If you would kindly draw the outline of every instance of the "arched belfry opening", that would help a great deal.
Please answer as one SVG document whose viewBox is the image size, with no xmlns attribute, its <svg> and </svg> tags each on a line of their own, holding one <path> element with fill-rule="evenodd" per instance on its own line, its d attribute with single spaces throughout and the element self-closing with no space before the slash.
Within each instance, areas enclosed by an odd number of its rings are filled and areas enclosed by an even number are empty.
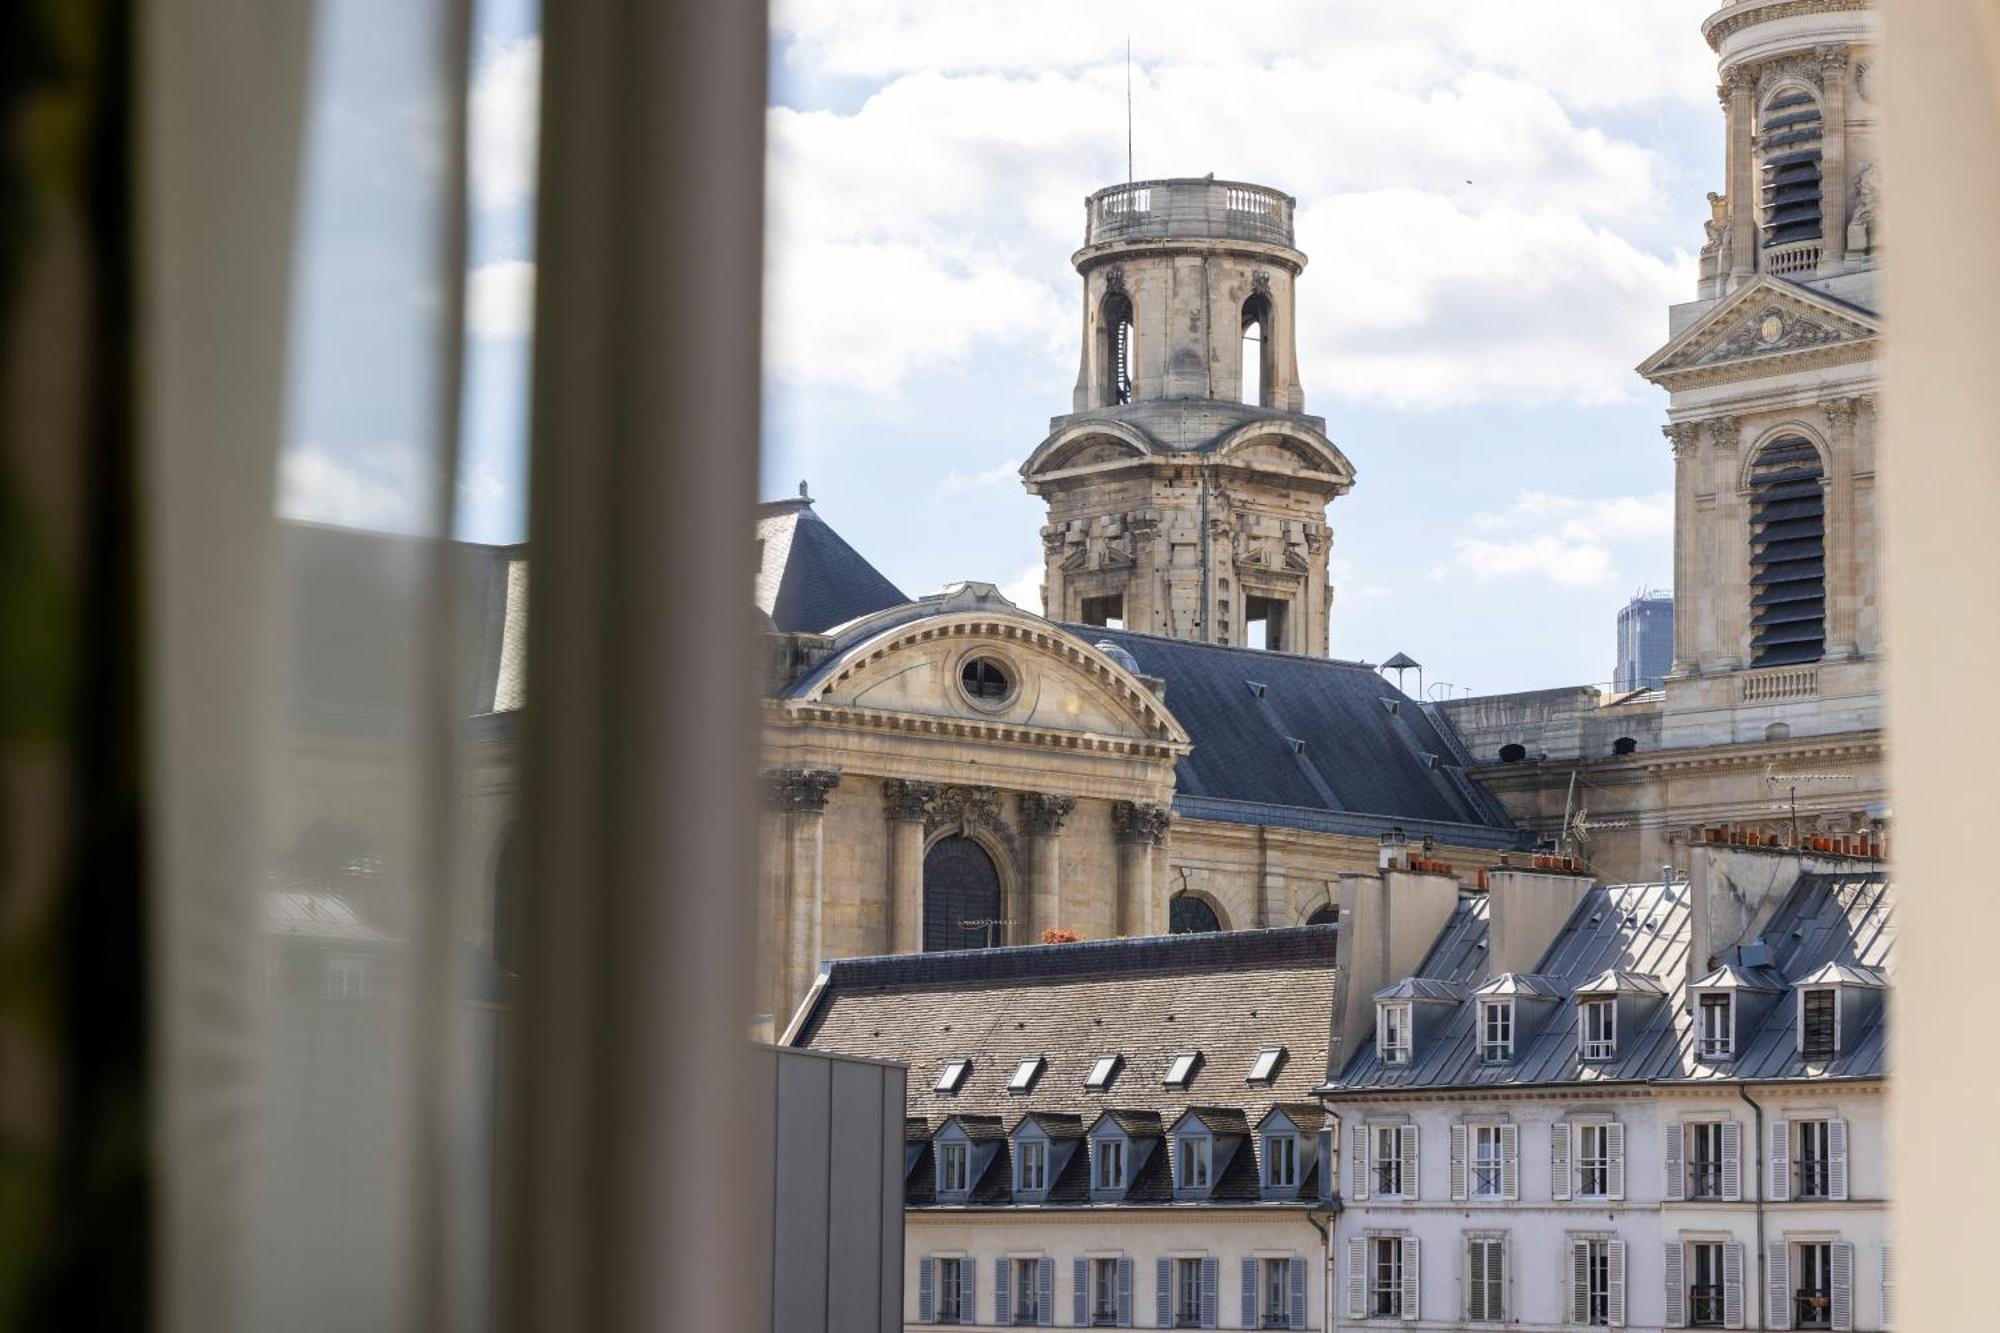
<svg viewBox="0 0 2000 1333">
<path fill-rule="evenodd" d="M 1135 337 L 1134 310 L 1129 294 L 1121 288 L 1115 287 L 1106 293 L 1101 310 L 1100 327 L 1101 348 L 1100 361 L 1104 376 L 1103 392 L 1106 404 L 1123 405 L 1134 401 L 1135 379 Z"/>
<path fill-rule="evenodd" d="M 925 855 L 923 873 L 923 948 L 924 952 L 995 947 L 1005 942 L 1002 918 L 1002 886 L 998 868 L 986 848 L 970 836 L 952 835 L 937 840 Z"/>
<path fill-rule="evenodd" d="M 1785 86 L 1776 91 L 1765 104 L 1758 122 L 1758 144 L 1760 153 L 1762 245 L 1766 251 L 1782 251 L 1766 266 L 1775 273 L 1806 272 L 1817 266 L 1817 252 L 1795 256 L 1786 248 L 1823 240 L 1822 159 L 1822 113 L 1815 95 L 1803 87 Z"/>
<path fill-rule="evenodd" d="M 1806 439 L 1790 435 L 1765 444 L 1753 458 L 1749 473 L 1751 513 L 1751 654 L 1753 667 L 1817 662 L 1824 653 L 1826 554 L 1822 463 L 1817 449 Z"/>
<path fill-rule="evenodd" d="M 1240 400 L 1245 404 L 1264 407 L 1272 406 L 1272 386 L 1275 380 L 1274 343 L 1271 302 L 1267 293 L 1258 290 L 1243 303 L 1241 318 Z"/>
</svg>

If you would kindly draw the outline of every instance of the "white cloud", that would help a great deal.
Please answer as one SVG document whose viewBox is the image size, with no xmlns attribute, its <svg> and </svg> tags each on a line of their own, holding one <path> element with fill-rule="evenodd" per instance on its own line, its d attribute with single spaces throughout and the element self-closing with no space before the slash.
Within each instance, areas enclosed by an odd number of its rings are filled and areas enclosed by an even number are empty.
<svg viewBox="0 0 2000 1333">
<path fill-rule="evenodd" d="M 948 472 L 939 485 L 940 493 L 948 496 L 977 491 L 1012 481 L 1018 478 L 1021 460 L 1014 459 L 972 474 L 963 474 L 955 470 Z"/>
<path fill-rule="evenodd" d="M 1019 608 L 1038 614 L 1044 614 L 1042 587 L 1045 570 L 1042 563 L 1038 562 L 1029 566 L 1014 578 L 1000 586 L 1000 593 Z"/>
<path fill-rule="evenodd" d="M 524 337 L 533 331 L 535 265 L 529 261 L 505 260 L 481 265 L 468 275 L 466 289 L 466 329 L 472 337 L 499 339 Z"/>
<path fill-rule="evenodd" d="M 469 110 L 469 165 L 473 198 L 482 209 L 510 208 L 532 200 L 537 164 L 541 42 L 537 35 L 510 42 L 492 42 L 481 56 L 474 78 Z"/>
<path fill-rule="evenodd" d="M 1581 497 L 1531 491 L 1520 493 L 1505 510 L 1476 514 L 1465 523 L 1469 534 L 1455 538 L 1452 560 L 1431 570 L 1433 579 L 1461 574 L 1481 583 L 1531 577 L 1566 587 L 1599 587 L 1617 578 L 1613 547 L 1655 547 L 1672 536 L 1673 502 L 1670 492 L 1639 496 Z"/>
<path fill-rule="evenodd" d="M 1353 560 L 1336 557 L 1331 560 L 1329 575 L 1338 602 L 1347 603 L 1383 600 L 1392 595 L 1389 586 L 1370 580 Z"/>
<path fill-rule="evenodd" d="M 432 484 L 419 459 L 407 448 L 384 446 L 334 451 L 318 444 L 306 443 L 285 450 L 280 459 L 278 511 L 284 518 L 379 531 L 413 534 L 431 530 L 433 517 Z"/>
</svg>

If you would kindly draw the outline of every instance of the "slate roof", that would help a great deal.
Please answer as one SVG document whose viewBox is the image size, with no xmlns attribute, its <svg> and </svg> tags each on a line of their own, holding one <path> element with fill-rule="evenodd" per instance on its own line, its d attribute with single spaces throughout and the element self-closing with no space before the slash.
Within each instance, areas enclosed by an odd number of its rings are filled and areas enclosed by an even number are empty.
<svg viewBox="0 0 2000 1333">
<path fill-rule="evenodd" d="M 1196 643 L 1122 630 L 1072 624 L 1064 627 L 1089 642 L 1109 641 L 1132 655 L 1142 672 L 1165 680 L 1165 705 L 1188 731 L 1194 750 L 1177 764 L 1174 808 L 1186 816 L 1229 822 L 1292 826 L 1375 837 L 1395 824 L 1413 838 L 1427 834 L 1465 846 L 1525 847 L 1525 836 L 1493 797 L 1465 772 L 1462 750 L 1444 722 L 1367 665 L 1285 653 Z"/>
<path fill-rule="evenodd" d="M 909 1063 L 909 1133 L 933 1133 L 951 1115 L 1001 1116 L 1011 1131 L 1027 1115 L 1077 1116 L 1086 1130 L 1107 1115 L 1132 1136 L 1157 1138 L 1190 1109 L 1224 1134 L 1246 1134 L 1273 1106 L 1310 1107 L 1328 1061 L 1338 927 L 1323 925 L 833 961 L 803 1007 L 789 1044 L 836 1052 L 862 1053 Z M 1247 1140 L 1219 1172 L 1209 1203 L 1256 1204 L 1260 1198 L 1254 1152 Z M 1164 1141 L 1141 1163 L 1121 1204 L 1169 1203 L 1173 1197 Z M 1079 1149 L 1051 1184 L 1046 1204 L 1089 1204 L 1087 1155 Z M 971 1203 L 1006 1203 L 1008 1170 L 1004 1153 L 972 1190 Z M 1086 1091 L 1083 1079 L 1100 1056 L 1117 1053 L 1125 1062 L 1106 1092 Z M 1188 1087 L 1164 1087 L 1162 1079 L 1176 1054 L 1199 1050 L 1204 1057 Z M 1029 1093 L 1009 1093 L 1005 1085 L 1019 1061 L 1038 1055 L 1049 1063 Z M 910 1206 L 932 1203 L 928 1147 L 906 1180 Z M 1275 1044 L 1288 1052 L 1271 1081 L 1251 1085 L 1246 1078 L 1261 1049 Z M 956 1057 L 973 1061 L 956 1095 L 933 1088 L 939 1069 Z M 1300 1187 L 1305 1202 L 1317 1196 L 1317 1165 Z"/>
<path fill-rule="evenodd" d="M 910 600 L 814 512 L 811 499 L 795 498 L 759 505 L 756 527 L 760 556 L 754 596 L 756 607 L 770 618 L 778 630 L 790 633 L 819 633 L 857 617 Z"/>
</svg>

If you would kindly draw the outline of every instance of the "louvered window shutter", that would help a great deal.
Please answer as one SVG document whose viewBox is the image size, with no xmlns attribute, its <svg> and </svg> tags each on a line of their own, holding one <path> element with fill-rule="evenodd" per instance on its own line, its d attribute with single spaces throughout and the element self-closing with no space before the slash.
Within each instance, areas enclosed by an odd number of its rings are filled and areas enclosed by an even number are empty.
<svg viewBox="0 0 2000 1333">
<path fill-rule="evenodd" d="M 1551 1197 L 1556 1200 L 1569 1200 L 1572 1196 L 1572 1186 L 1570 1165 L 1571 1127 L 1568 1122 L 1557 1121 L 1551 1125 Z"/>
<path fill-rule="evenodd" d="M 1131 1327 L 1133 1322 L 1133 1260 L 1121 1257 L 1118 1261 L 1118 1315 L 1120 1327 Z"/>
<path fill-rule="evenodd" d="M 1568 1280 L 1572 1322 L 1586 1326 L 1590 1321 L 1589 1284 L 1589 1246 L 1587 1242 L 1571 1241 L 1570 1246 L 1570 1260 Z"/>
<path fill-rule="evenodd" d="M 1504 1200 L 1517 1200 L 1519 1196 L 1518 1181 L 1518 1148 L 1519 1138 L 1518 1125 L 1504 1124 L 1498 1128 L 1501 1156 L 1501 1195 Z"/>
<path fill-rule="evenodd" d="M 961 1320 L 976 1323 L 976 1261 L 968 1257 L 959 1264 L 960 1282 Z"/>
<path fill-rule="evenodd" d="M 1461 1259 L 1461 1281 L 1466 1294 L 1465 1317 L 1469 1322 L 1485 1321 L 1488 1317 L 1485 1302 L 1486 1285 L 1483 1279 L 1483 1253 L 1481 1240 L 1468 1236 L 1462 1248 Z"/>
<path fill-rule="evenodd" d="M 1003 1325 L 1011 1323 L 1011 1299 L 1013 1288 L 1012 1260 L 1005 1258 L 995 1260 L 995 1293 L 994 1297 L 995 1323 Z M 968 1306 L 965 1315 L 970 1320 L 973 1314 Z"/>
<path fill-rule="evenodd" d="M 1790 1198 L 1790 1170 L 1789 1166 L 1790 1144 L 1789 1121 L 1774 1118 L 1769 1127 L 1769 1168 L 1768 1197 L 1774 1201 L 1784 1201 Z"/>
<path fill-rule="evenodd" d="M 1745 1279 L 1746 1248 L 1742 1243 L 1733 1242 L 1725 1244 L 1723 1251 L 1724 1328 L 1740 1330 L 1745 1327 L 1744 1283 Z"/>
<path fill-rule="evenodd" d="M 1853 1287 L 1854 1259 L 1852 1243 L 1836 1242 L 1829 1247 L 1831 1252 L 1831 1325 L 1835 1333 L 1854 1330 Z"/>
<path fill-rule="evenodd" d="M 919 1259 L 918 1270 L 918 1320 L 922 1323 L 933 1323 L 935 1319 L 934 1286 L 934 1262 L 928 1255 Z"/>
<path fill-rule="evenodd" d="M 1368 1130 L 1366 1124 L 1356 1123 L 1349 1134 L 1350 1186 L 1350 1197 L 1358 1202 L 1369 1199 L 1370 1148 Z"/>
<path fill-rule="evenodd" d="M 1073 1265 L 1074 1286 L 1073 1309 L 1073 1324 L 1082 1327 L 1088 1323 L 1090 1310 L 1089 1261 L 1085 1258 L 1075 1258 Z"/>
<path fill-rule="evenodd" d="M 1882 1324 L 1885 1329 L 1895 1327 L 1895 1289 L 1893 1259 L 1893 1245 L 1884 1243 L 1881 1247 L 1881 1288 Z"/>
<path fill-rule="evenodd" d="M 1241 1262 L 1241 1320 L 1243 1329 L 1257 1328 L 1257 1274 L 1258 1264 L 1255 1258 L 1244 1258 Z"/>
<path fill-rule="evenodd" d="M 1367 1285 L 1367 1239 L 1356 1237 L 1348 1240 L 1347 1303 L 1347 1313 L 1350 1320 L 1359 1320 L 1368 1317 Z"/>
<path fill-rule="evenodd" d="M 1463 1124 L 1453 1124 L 1450 1128 L 1450 1197 L 1456 1201 L 1466 1200 L 1467 1196 L 1467 1167 L 1468 1127 Z"/>
<path fill-rule="evenodd" d="M 1741 1164 L 1741 1139 L 1742 1124 L 1731 1119 L 1721 1125 L 1721 1152 L 1722 1196 L 1725 1201 L 1740 1201 L 1742 1197 Z"/>
<path fill-rule="evenodd" d="M 1621 1240 L 1612 1240 L 1607 1243 L 1607 1258 L 1608 1280 L 1607 1292 L 1608 1322 L 1611 1327 L 1623 1327 L 1626 1321 L 1625 1316 L 1626 1263 L 1625 1258 L 1626 1244 Z"/>
<path fill-rule="evenodd" d="M 1401 1161 L 1401 1198 L 1414 1200 L 1420 1197 L 1418 1174 L 1419 1162 L 1419 1126 L 1406 1124 L 1398 1129 L 1398 1142 Z"/>
<path fill-rule="evenodd" d="M 1170 1259 L 1163 1257 L 1156 1260 L 1156 1326 L 1163 1328 L 1171 1326 L 1171 1290 L 1172 1268 Z"/>
<path fill-rule="evenodd" d="M 1290 1329 L 1301 1330 L 1306 1329 L 1307 1311 L 1306 1263 L 1304 1257 L 1294 1256 L 1289 1260 L 1288 1285 L 1288 1321 Z M 1246 1322 L 1246 1327 L 1254 1327 L 1253 1323 Z"/>
<path fill-rule="evenodd" d="M 1686 1326 L 1688 1317 L 1687 1309 L 1688 1289 L 1686 1278 L 1686 1253 L 1683 1243 L 1669 1240 L 1664 1246 L 1664 1327 L 1679 1328 Z"/>
<path fill-rule="evenodd" d="M 1405 1236 L 1401 1241 L 1403 1266 L 1402 1271 L 1402 1320 L 1415 1322 L 1420 1316 L 1420 1295 L 1419 1240 L 1413 1236 Z"/>
<path fill-rule="evenodd" d="M 1038 1262 L 1038 1274 L 1037 1278 L 1038 1300 L 1037 1312 L 1039 1326 L 1054 1326 L 1053 1276 L 1054 1270 L 1054 1260 L 1050 1257 L 1042 1257 Z"/>
<path fill-rule="evenodd" d="M 1205 1330 L 1218 1327 L 1218 1312 L 1219 1260 L 1212 1257 L 1202 1259 L 1201 1290 L 1201 1325 Z"/>
<path fill-rule="evenodd" d="M 1847 1122 L 1840 1117 L 1826 1121 L 1828 1162 L 1828 1191 L 1830 1199 L 1843 1202 L 1848 1199 L 1848 1145 L 1849 1139 Z"/>
<path fill-rule="evenodd" d="M 1686 1195 L 1685 1140 L 1685 1125 L 1681 1122 L 1671 1122 L 1666 1126 L 1663 1198 L 1668 1201 L 1681 1201 Z"/>
<path fill-rule="evenodd" d="M 1787 1330 L 1791 1328 L 1793 1311 L 1790 1288 L 1789 1263 L 1789 1244 L 1777 1241 L 1767 1246 L 1767 1324 L 1773 1330 Z"/>
<path fill-rule="evenodd" d="M 1622 1200 L 1625 1196 L 1625 1185 L 1624 1126 L 1617 1121 L 1605 1125 L 1605 1149 L 1607 1157 L 1607 1197 L 1612 1200 Z"/>
</svg>

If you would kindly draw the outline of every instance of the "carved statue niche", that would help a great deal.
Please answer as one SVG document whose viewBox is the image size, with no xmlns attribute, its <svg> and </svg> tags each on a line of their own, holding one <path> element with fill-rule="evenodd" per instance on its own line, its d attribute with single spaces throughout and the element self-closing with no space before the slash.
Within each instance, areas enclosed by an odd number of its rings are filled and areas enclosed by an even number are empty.
<svg viewBox="0 0 2000 1333">
<path fill-rule="evenodd" d="M 1880 245 L 1880 225 L 1878 219 L 1881 189 L 1878 164 L 1870 162 L 1862 165 L 1855 178 L 1847 232 L 1847 249 L 1851 252 L 1867 252 Z"/>
</svg>

